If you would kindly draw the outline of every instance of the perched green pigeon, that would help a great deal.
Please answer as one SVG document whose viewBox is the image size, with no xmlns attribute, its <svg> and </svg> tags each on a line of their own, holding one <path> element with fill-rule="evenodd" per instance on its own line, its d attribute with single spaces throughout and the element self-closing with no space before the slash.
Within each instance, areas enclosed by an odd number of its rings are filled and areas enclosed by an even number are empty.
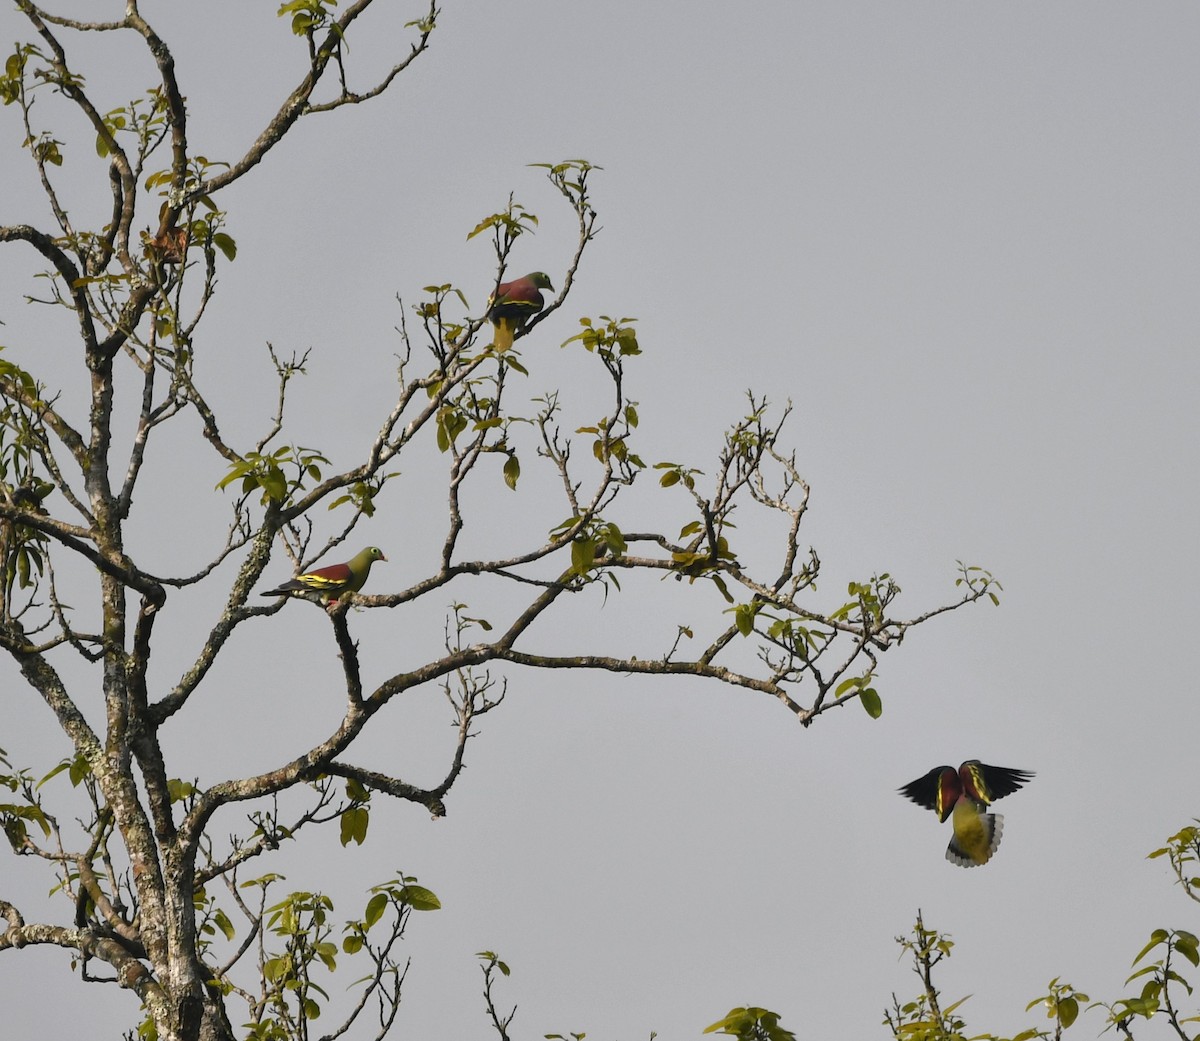
<svg viewBox="0 0 1200 1041">
<path fill-rule="evenodd" d="M 364 584 L 375 561 L 388 559 L 378 547 L 367 547 L 347 562 L 322 567 L 302 574 L 274 589 L 263 592 L 263 596 L 282 596 L 297 592 L 313 591 L 325 595 L 330 602 L 337 600 L 343 593 L 359 591 Z"/>
<path fill-rule="evenodd" d="M 494 344 L 497 351 L 502 352 L 511 348 L 515 334 L 523 329 L 528 321 L 544 307 L 544 299 L 540 289 L 554 290 L 549 277 L 543 272 L 533 272 L 518 279 L 500 284 L 489 299 L 487 316 L 496 327 Z"/>
<path fill-rule="evenodd" d="M 1019 789 L 1035 775 L 1030 771 L 986 765 L 977 760 L 962 762 L 957 770 L 948 765 L 935 768 L 919 778 L 901 787 L 899 791 L 922 807 L 933 810 L 942 822 L 953 816 L 953 833 L 945 858 L 956 865 L 970 868 L 988 862 L 1001 842 L 1003 815 L 985 812 L 990 803 Z"/>
</svg>

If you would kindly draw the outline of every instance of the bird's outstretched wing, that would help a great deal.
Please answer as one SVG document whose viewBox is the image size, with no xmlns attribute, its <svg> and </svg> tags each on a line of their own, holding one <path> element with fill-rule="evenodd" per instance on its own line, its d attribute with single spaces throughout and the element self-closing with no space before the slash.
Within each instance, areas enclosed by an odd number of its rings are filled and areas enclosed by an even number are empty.
<svg viewBox="0 0 1200 1041">
<path fill-rule="evenodd" d="M 935 812 L 942 823 L 948 818 L 962 790 L 957 771 L 948 764 L 933 769 L 921 777 L 901 787 L 899 791 L 917 804 Z"/>
<path fill-rule="evenodd" d="M 1016 791 L 1033 778 L 1034 773 L 1030 771 L 988 765 L 975 760 L 963 762 L 960 768 L 961 779 L 966 792 L 981 803 L 988 804 Z"/>
</svg>

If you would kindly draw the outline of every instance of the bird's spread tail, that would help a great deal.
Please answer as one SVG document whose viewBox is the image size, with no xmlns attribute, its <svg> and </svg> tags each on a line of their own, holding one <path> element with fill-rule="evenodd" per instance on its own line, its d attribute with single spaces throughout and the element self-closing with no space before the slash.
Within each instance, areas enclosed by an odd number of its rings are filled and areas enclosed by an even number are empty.
<svg viewBox="0 0 1200 1041">
<path fill-rule="evenodd" d="M 980 813 L 972 825 L 964 829 L 956 828 L 946 852 L 946 859 L 956 865 L 968 868 L 987 863 L 996 851 L 1001 841 L 1003 826 L 1003 818 L 1002 814 Z"/>
</svg>

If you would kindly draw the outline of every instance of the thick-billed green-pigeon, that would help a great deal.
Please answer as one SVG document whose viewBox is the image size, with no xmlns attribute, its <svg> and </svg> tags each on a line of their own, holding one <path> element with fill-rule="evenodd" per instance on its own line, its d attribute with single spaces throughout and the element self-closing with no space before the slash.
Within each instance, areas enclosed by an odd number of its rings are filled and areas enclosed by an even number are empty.
<svg viewBox="0 0 1200 1041">
<path fill-rule="evenodd" d="M 1003 815 L 985 812 L 993 801 L 1017 791 L 1035 775 L 1030 771 L 986 765 L 977 760 L 967 760 L 956 770 L 949 765 L 937 767 L 898 790 L 922 807 L 933 810 L 942 822 L 953 817 L 953 834 L 945 856 L 950 862 L 967 868 L 988 863 L 1000 843 L 1003 827 Z"/>
<path fill-rule="evenodd" d="M 496 327 L 494 342 L 496 350 L 502 352 L 511 348 L 516 333 L 522 330 L 530 319 L 543 309 L 544 301 L 541 289 L 555 291 L 547 274 L 540 272 L 533 272 L 513 281 L 501 283 L 489 299 L 487 316 Z"/>
<path fill-rule="evenodd" d="M 322 567 L 299 575 L 275 589 L 263 592 L 263 596 L 282 596 L 297 592 L 317 592 L 325 595 L 331 603 L 347 592 L 356 592 L 362 588 L 375 561 L 388 559 L 378 547 L 367 547 L 347 562 Z"/>
</svg>

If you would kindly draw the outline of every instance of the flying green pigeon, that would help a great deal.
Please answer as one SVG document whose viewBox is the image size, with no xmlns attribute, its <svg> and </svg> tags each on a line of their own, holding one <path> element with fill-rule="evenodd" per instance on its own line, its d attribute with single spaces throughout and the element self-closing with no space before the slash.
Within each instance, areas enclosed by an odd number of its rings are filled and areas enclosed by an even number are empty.
<svg viewBox="0 0 1200 1041">
<path fill-rule="evenodd" d="M 540 289 L 555 291 L 547 274 L 541 272 L 533 272 L 518 279 L 500 284 L 489 299 L 487 316 L 496 327 L 494 345 L 498 352 L 507 351 L 512 345 L 515 334 L 523 329 L 528 321 L 544 307 L 544 299 Z"/>
<path fill-rule="evenodd" d="M 945 858 L 955 864 L 968 868 L 986 863 L 998 848 L 1002 835 L 1003 815 L 984 812 L 990 803 L 1019 789 L 1035 775 L 1029 771 L 986 765 L 977 760 L 962 762 L 957 771 L 951 766 L 940 766 L 900 788 L 900 792 L 919 805 L 934 811 L 942 823 L 953 814 L 953 833 Z"/>
<path fill-rule="evenodd" d="M 302 574 L 274 589 L 263 592 L 263 596 L 282 596 L 297 592 L 317 592 L 325 595 L 330 602 L 337 600 L 343 593 L 359 591 L 364 584 L 375 561 L 388 559 L 378 547 L 367 547 L 347 562 L 322 567 Z"/>
</svg>

